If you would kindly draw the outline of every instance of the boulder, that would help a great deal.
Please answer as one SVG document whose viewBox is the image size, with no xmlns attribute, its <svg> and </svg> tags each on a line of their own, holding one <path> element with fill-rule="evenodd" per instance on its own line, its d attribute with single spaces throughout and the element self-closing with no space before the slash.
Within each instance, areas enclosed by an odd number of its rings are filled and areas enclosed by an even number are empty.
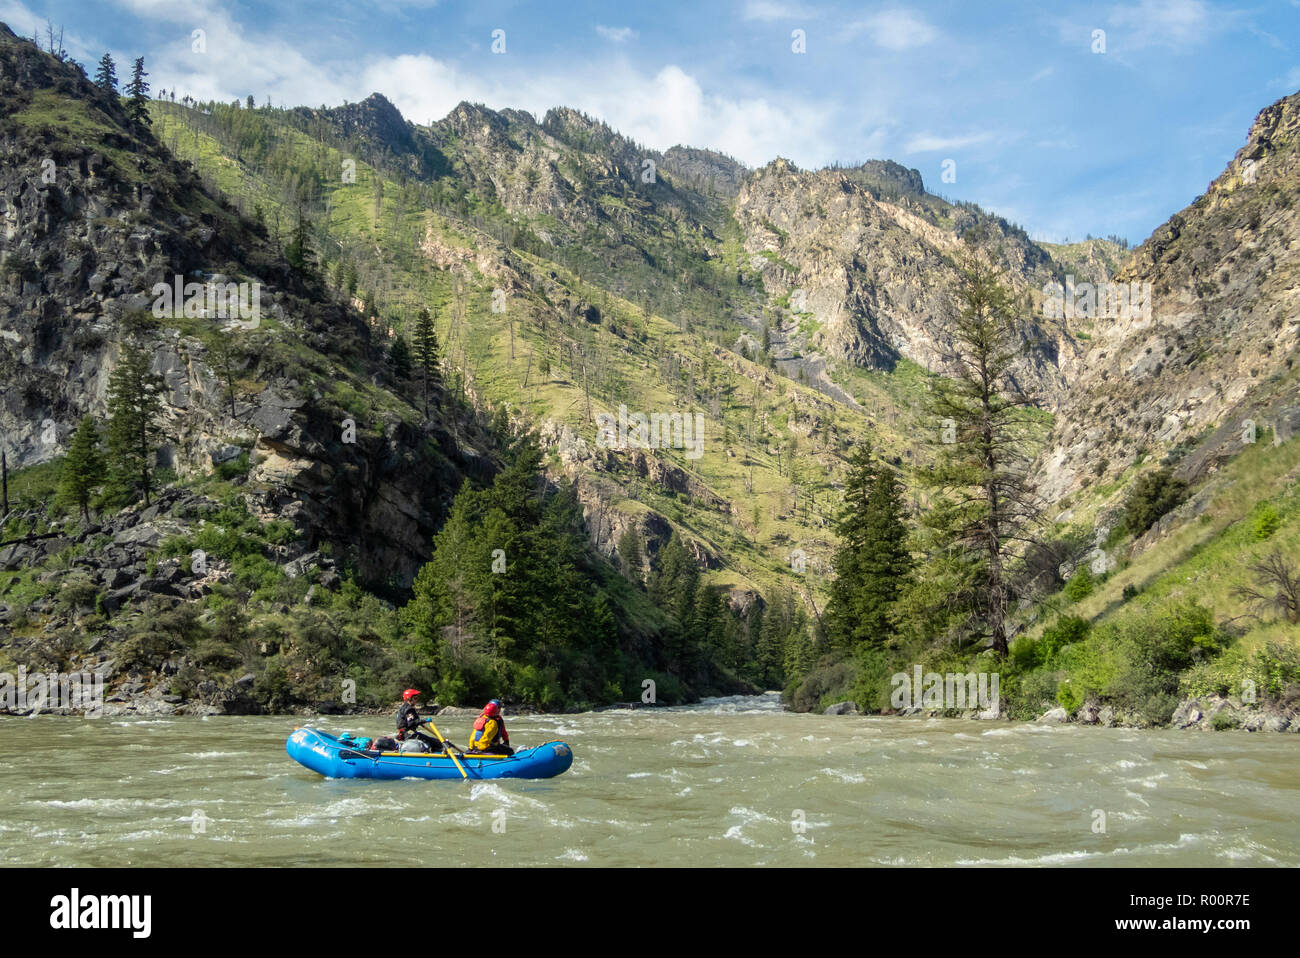
<svg viewBox="0 0 1300 958">
<path fill-rule="evenodd" d="M 824 710 L 823 714 L 828 716 L 835 715 L 856 715 L 860 713 L 856 702 L 850 700 L 837 703 L 830 706 Z"/>
<path fill-rule="evenodd" d="M 1035 720 L 1040 723 L 1051 724 L 1059 724 L 1066 723 L 1069 718 L 1068 713 L 1064 707 L 1057 706 Z"/>
<path fill-rule="evenodd" d="M 1189 699 L 1180 704 L 1173 714 L 1170 723 L 1171 727 L 1182 729 L 1199 723 L 1202 718 L 1202 713 L 1199 707 L 1200 703 L 1198 699 Z"/>
</svg>

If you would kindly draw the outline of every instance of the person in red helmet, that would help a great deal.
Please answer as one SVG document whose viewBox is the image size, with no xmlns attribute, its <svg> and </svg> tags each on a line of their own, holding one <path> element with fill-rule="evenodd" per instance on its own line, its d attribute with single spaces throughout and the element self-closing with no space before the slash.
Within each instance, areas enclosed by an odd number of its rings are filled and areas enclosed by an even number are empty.
<svg viewBox="0 0 1300 958">
<path fill-rule="evenodd" d="M 501 702 L 494 698 L 484 708 L 482 713 L 476 720 L 470 737 L 469 752 L 474 753 L 513 755 L 514 751 L 510 744 L 502 713 Z"/>
<path fill-rule="evenodd" d="M 418 729 L 428 720 L 421 717 L 418 711 L 418 699 L 421 694 L 418 689 L 407 689 L 403 694 L 403 701 L 396 715 L 397 739 L 403 741 L 413 738 L 425 743 L 431 752 L 441 752 L 443 747 L 440 741 Z"/>
</svg>

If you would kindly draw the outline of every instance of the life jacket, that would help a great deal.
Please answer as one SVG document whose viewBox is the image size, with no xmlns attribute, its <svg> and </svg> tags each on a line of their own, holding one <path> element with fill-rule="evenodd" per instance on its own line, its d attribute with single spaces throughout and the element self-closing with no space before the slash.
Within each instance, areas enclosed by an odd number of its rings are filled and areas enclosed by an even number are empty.
<svg viewBox="0 0 1300 958">
<path fill-rule="evenodd" d="M 399 740 L 404 740 L 407 734 L 416 730 L 421 724 L 421 720 L 417 707 L 406 701 L 400 706 L 396 716 L 396 726 Z"/>
<path fill-rule="evenodd" d="M 509 745 L 508 733 L 502 716 L 492 717 L 483 712 L 476 720 L 474 724 L 474 731 L 470 738 L 470 749 L 482 749 L 489 748 L 497 744 L 497 741 L 481 742 L 488 721 L 497 721 L 497 736 L 503 744 Z"/>
</svg>

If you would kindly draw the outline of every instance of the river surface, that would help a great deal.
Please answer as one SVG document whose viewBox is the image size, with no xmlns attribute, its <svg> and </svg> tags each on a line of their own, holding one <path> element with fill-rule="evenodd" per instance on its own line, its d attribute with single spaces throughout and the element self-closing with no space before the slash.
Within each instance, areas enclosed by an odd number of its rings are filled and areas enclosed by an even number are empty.
<svg viewBox="0 0 1300 958">
<path fill-rule="evenodd" d="M 574 748 L 572 770 L 548 781 L 328 781 L 291 761 L 283 749 L 295 726 L 314 723 L 329 731 L 388 732 L 385 717 L 0 718 L 0 862 L 7 865 L 150 866 L 520 865 L 703 866 L 1077 865 L 1148 866 L 1300 865 L 1300 735 L 1151 731 L 876 717 L 827 717 L 783 712 L 775 695 L 714 700 L 684 708 L 516 717 L 508 721 L 515 746 L 562 738 Z M 471 719 L 446 719 L 440 729 L 464 742 Z"/>
</svg>

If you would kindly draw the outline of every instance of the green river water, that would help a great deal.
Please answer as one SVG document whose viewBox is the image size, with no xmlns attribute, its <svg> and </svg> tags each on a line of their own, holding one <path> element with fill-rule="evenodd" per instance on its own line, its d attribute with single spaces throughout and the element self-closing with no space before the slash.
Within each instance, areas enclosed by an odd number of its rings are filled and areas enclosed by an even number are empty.
<svg viewBox="0 0 1300 958">
<path fill-rule="evenodd" d="M 7 865 L 114 866 L 556 865 L 661 866 L 811 865 L 816 866 L 1043 864 L 1146 866 L 1300 865 L 1300 736 L 1288 734 L 1198 733 L 875 717 L 828 717 L 787 713 L 769 696 L 713 700 L 683 708 L 510 718 L 511 740 L 518 746 L 563 738 L 575 749 L 572 770 L 550 781 L 449 782 L 328 781 L 288 759 L 284 739 L 299 724 L 374 734 L 388 731 L 387 717 L 40 718 L 0 718 L 0 861 Z M 440 728 L 463 742 L 471 720 L 447 718 Z"/>
</svg>

